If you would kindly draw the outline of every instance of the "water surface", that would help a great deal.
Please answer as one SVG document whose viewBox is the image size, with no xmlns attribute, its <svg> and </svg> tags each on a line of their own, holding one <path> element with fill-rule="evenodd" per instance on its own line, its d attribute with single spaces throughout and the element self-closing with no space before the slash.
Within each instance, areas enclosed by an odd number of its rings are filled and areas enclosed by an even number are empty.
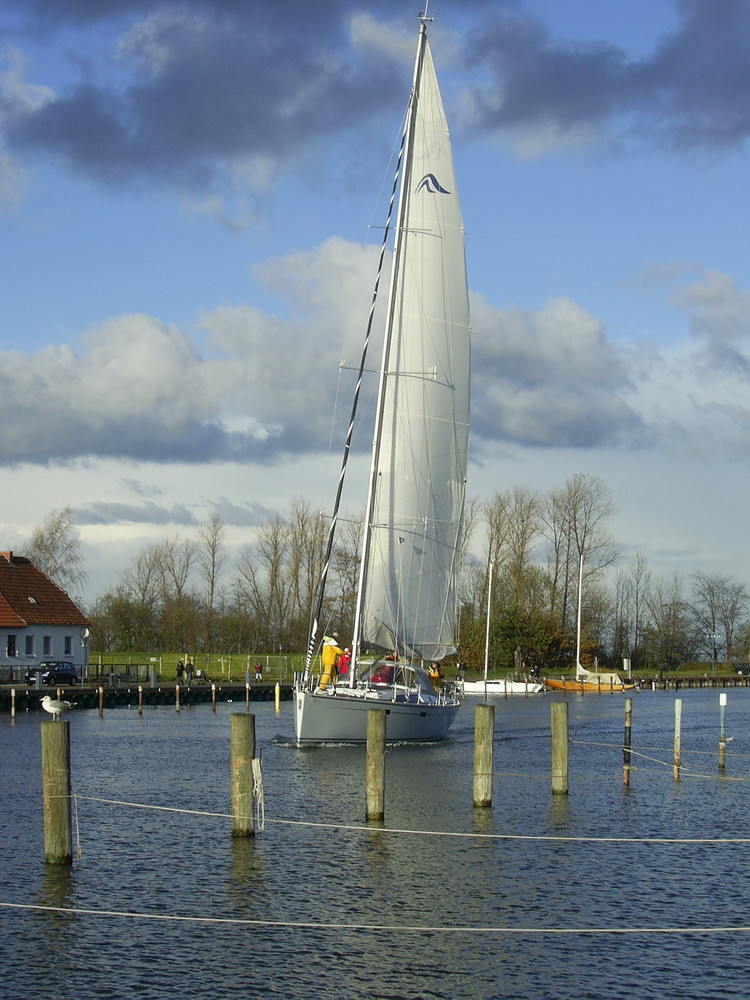
<svg viewBox="0 0 750 1000">
<path fill-rule="evenodd" d="M 263 766 L 266 824 L 252 841 L 231 840 L 229 818 L 229 718 L 245 704 L 172 708 L 121 709 L 70 713 L 72 765 L 81 856 L 70 868 L 44 865 L 41 807 L 39 713 L 0 719 L 5 877 L 0 903 L 49 907 L 42 910 L 0 908 L 6 956 L 0 998 L 225 998 L 262 996 L 458 1000 L 462 998 L 702 998 L 745 997 L 750 986 L 746 956 L 750 919 L 750 884 L 745 863 L 750 844 L 642 843 L 632 838 L 732 838 L 750 836 L 748 801 L 750 770 L 750 690 L 728 693 L 727 730 L 731 737 L 724 776 L 718 772 L 719 692 L 681 692 L 683 771 L 679 783 L 671 776 L 675 695 L 661 692 L 634 695 L 633 746 L 638 750 L 630 788 L 622 786 L 623 696 L 570 696 L 570 795 L 551 795 L 549 723 L 551 696 L 497 700 L 493 809 L 472 809 L 474 700 L 466 700 L 450 739 L 441 745 L 390 747 L 386 765 L 386 830 L 350 828 L 364 826 L 364 747 L 294 747 L 291 703 L 252 705 Z M 217 816 L 140 809 L 97 799 L 175 807 Z M 588 843 L 580 837 L 620 838 Z"/>
</svg>

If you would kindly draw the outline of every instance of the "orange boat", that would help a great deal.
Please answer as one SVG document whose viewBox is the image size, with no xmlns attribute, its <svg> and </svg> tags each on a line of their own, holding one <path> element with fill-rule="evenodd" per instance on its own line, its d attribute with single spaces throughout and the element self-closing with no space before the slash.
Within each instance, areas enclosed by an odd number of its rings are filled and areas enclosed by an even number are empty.
<svg viewBox="0 0 750 1000">
<path fill-rule="evenodd" d="M 631 682 L 624 682 L 616 672 L 589 672 L 580 667 L 574 678 L 543 678 L 544 687 L 549 690 L 553 690 L 574 693 L 616 693 L 634 689 L 636 685 Z"/>
</svg>

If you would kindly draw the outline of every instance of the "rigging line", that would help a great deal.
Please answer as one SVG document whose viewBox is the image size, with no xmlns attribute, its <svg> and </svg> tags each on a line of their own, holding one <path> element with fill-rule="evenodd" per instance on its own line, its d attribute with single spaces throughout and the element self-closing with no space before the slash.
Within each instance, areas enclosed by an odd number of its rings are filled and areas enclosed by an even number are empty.
<svg viewBox="0 0 750 1000">
<path fill-rule="evenodd" d="M 209 925 L 271 927 L 314 930 L 351 931 L 358 930 L 402 933 L 464 933 L 468 934 L 601 935 L 667 934 L 748 933 L 750 929 L 748 925 L 733 926 L 631 927 L 521 927 L 503 926 L 390 924 L 357 922 L 351 923 L 314 920 L 275 920 L 252 918 L 198 916 L 121 910 L 104 910 L 81 907 L 69 907 L 0 901 L 1 908 L 37 912 L 58 913 L 83 916 L 108 917 Z"/>
<path fill-rule="evenodd" d="M 77 794 L 78 800 L 97 802 L 105 804 L 116 805 L 140 809 L 170 812 L 214 818 L 233 818 L 231 813 L 210 812 L 176 807 L 172 807 L 105 798 L 101 797 L 88 796 Z"/>
<path fill-rule="evenodd" d="M 596 746 L 618 750 L 629 751 L 631 755 L 653 763 L 659 764 L 666 768 L 674 768 L 674 759 L 664 760 L 645 754 L 641 751 L 616 744 L 597 743 L 572 740 L 569 742 L 583 745 Z M 741 782 L 750 780 L 749 776 L 735 775 L 724 775 L 708 774 L 690 771 L 680 765 L 680 774 L 686 777 L 713 779 L 719 777 L 723 780 Z M 701 751 L 687 751 L 688 754 L 699 755 L 717 756 L 717 752 Z M 668 753 L 669 749 L 658 747 L 645 749 L 654 749 L 660 752 Z"/>
<path fill-rule="evenodd" d="M 310 669 L 323 603 L 326 584 L 335 537 L 339 511 L 353 434 L 355 420 L 373 325 L 376 305 L 391 226 L 398 184 L 408 127 L 408 118 L 403 128 L 390 199 L 387 218 L 379 255 L 379 259 L 357 377 L 349 422 L 347 430 L 341 465 L 319 586 L 318 600 L 308 645 L 304 674 L 305 682 L 309 679 Z"/>
<path fill-rule="evenodd" d="M 611 743 L 570 739 L 568 743 L 584 746 L 593 746 L 618 750 L 630 750 L 634 753 L 638 752 L 635 747 L 629 747 L 616 743 Z M 704 751 L 687 748 L 681 745 L 681 755 L 698 756 L 709 756 L 713 757 L 717 756 L 718 750 L 708 751 Z M 647 746 L 641 746 L 640 753 L 647 750 L 667 753 L 671 752 L 671 748 L 660 746 L 653 747 Z M 731 755 L 733 759 L 738 758 L 746 758 L 750 755 L 743 754 L 739 754 L 732 750 Z"/>
<path fill-rule="evenodd" d="M 627 843 L 658 844 L 732 844 L 750 844 L 750 838 L 666 838 L 644 837 L 596 837 L 590 836 L 576 837 L 553 835 L 529 835 L 444 831 L 432 831 L 420 829 L 384 828 L 332 822 L 275 819 L 266 817 L 266 823 L 281 825 L 369 833 L 449 837 L 469 839 L 495 840 L 543 841 L 578 843 Z M 202 811 L 135 803 L 126 801 L 79 795 L 78 799 L 145 809 L 150 809 L 217 818 L 232 818 L 231 814 Z"/>
<path fill-rule="evenodd" d="M 82 851 L 80 837 L 80 830 L 78 808 L 78 802 L 77 795 L 73 794 L 72 797 L 74 812 L 75 838 L 76 842 L 76 857 L 79 861 L 82 857 Z"/>
</svg>

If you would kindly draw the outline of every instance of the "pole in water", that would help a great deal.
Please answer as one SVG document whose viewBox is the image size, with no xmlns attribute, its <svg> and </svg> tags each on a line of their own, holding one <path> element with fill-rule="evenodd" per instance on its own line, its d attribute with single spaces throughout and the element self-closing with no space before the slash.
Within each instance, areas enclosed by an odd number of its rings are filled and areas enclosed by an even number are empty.
<svg viewBox="0 0 750 1000">
<path fill-rule="evenodd" d="M 212 703 L 212 712 L 215 713 L 216 709 L 216 684 L 212 683 L 211 687 Z"/>
<path fill-rule="evenodd" d="M 102 718 L 104 713 L 104 689 L 101 685 L 98 690 L 98 709 L 100 718 Z"/>
<path fill-rule="evenodd" d="M 139 684 L 138 691 L 138 714 L 142 716 L 143 710 L 143 686 Z"/>
<path fill-rule="evenodd" d="M 275 687 L 275 713 L 279 715 L 280 711 L 281 691 L 280 682 L 277 681 Z"/>
<path fill-rule="evenodd" d="M 486 702 L 476 705 L 475 714 L 475 736 L 474 759 L 473 792 L 473 806 L 480 808 L 489 808 L 492 804 L 493 757 L 494 749 L 494 727 L 495 705 Z"/>
<path fill-rule="evenodd" d="M 675 703 L 674 741 L 674 767 L 673 771 L 675 780 L 680 780 L 681 754 L 681 730 L 682 700 L 676 698 Z"/>
<path fill-rule="evenodd" d="M 723 691 L 720 695 L 720 724 L 719 753 L 718 762 L 720 770 L 724 770 L 726 763 L 726 715 L 727 695 Z"/>
<path fill-rule="evenodd" d="M 245 686 L 246 700 L 246 712 L 249 712 L 250 708 L 250 702 L 251 698 L 249 676 L 249 672 L 248 672 Z"/>
<path fill-rule="evenodd" d="M 40 724 L 41 742 L 45 861 L 49 863 L 72 864 L 71 790 L 69 721 L 52 721 Z"/>
<path fill-rule="evenodd" d="M 625 698 L 625 725 L 624 738 L 623 761 L 623 783 L 626 787 L 630 785 L 631 762 L 632 726 L 632 709 L 633 703 L 632 698 Z"/>
<path fill-rule="evenodd" d="M 386 724 L 386 711 L 377 709 L 369 709 L 367 713 L 366 784 L 366 821 L 373 821 L 382 822 L 384 818 L 385 770 Z"/>
<path fill-rule="evenodd" d="M 552 790 L 554 794 L 568 794 L 569 789 L 568 774 L 568 701 L 553 701 L 551 705 L 552 768 Z"/>
<path fill-rule="evenodd" d="M 14 720 L 16 716 L 16 692 L 15 688 L 12 688 L 10 693 L 11 703 L 11 719 Z"/>
<path fill-rule="evenodd" d="M 231 791 L 232 837 L 254 837 L 253 814 L 253 771 L 252 764 L 255 753 L 255 716 L 251 714 L 232 714 L 230 722 L 231 770 Z"/>
</svg>

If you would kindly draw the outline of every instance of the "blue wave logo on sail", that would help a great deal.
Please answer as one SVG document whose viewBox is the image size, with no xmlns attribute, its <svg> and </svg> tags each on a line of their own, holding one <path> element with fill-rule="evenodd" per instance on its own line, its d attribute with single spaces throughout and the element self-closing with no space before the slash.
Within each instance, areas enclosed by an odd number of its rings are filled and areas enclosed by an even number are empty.
<svg viewBox="0 0 750 1000">
<path fill-rule="evenodd" d="M 424 188 L 430 193 L 450 194 L 451 193 L 440 184 L 434 174 L 428 172 L 421 180 L 417 186 L 415 194 L 420 192 Z"/>
</svg>

